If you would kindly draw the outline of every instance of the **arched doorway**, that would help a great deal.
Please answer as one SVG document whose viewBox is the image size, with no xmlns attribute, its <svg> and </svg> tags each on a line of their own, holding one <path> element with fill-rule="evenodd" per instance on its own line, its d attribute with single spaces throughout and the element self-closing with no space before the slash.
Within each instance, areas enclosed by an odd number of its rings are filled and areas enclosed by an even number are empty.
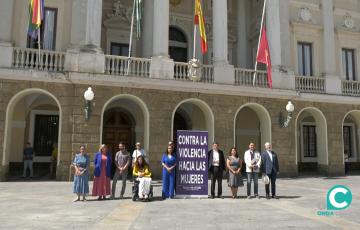
<svg viewBox="0 0 360 230">
<path fill-rule="evenodd" d="M 244 153 L 248 148 L 250 142 L 254 142 L 258 151 L 262 151 L 264 147 L 263 146 L 265 142 L 271 142 L 271 119 L 269 114 L 267 110 L 262 106 L 258 104 L 253 103 L 249 103 L 244 105 L 239 108 L 235 115 L 234 128 L 234 144 L 237 148 L 240 155 Z"/>
<path fill-rule="evenodd" d="M 18 179 L 23 173 L 23 151 L 28 141 L 34 149 L 33 166 L 35 179 L 56 179 L 56 168 L 60 159 L 61 108 L 59 102 L 53 95 L 46 91 L 39 89 L 29 89 L 20 92 L 11 99 L 7 108 L 4 147 L 4 153 L 2 161 L 2 166 L 8 166 L 9 180 Z M 26 175 L 29 176 L 29 171 Z"/>
<path fill-rule="evenodd" d="M 146 151 L 148 150 L 149 132 L 149 112 L 144 102 L 136 96 L 130 95 L 119 95 L 112 98 L 104 105 L 102 113 L 101 139 L 101 143 L 107 144 L 114 160 L 117 151 L 119 142 L 124 142 L 129 153 L 132 153 L 135 147 L 135 142 L 140 142 Z"/>
<path fill-rule="evenodd" d="M 358 111 L 352 111 L 346 114 L 344 118 L 342 123 L 343 127 L 342 132 L 343 140 L 343 144 L 344 162 L 345 160 L 345 154 L 347 154 L 348 160 L 347 159 L 348 168 L 347 173 L 355 173 L 353 172 L 359 173 L 360 167 L 360 158 L 359 151 L 360 145 L 359 147 L 360 139 L 359 133 L 360 125 L 360 111 L 356 110 Z"/>
<path fill-rule="evenodd" d="M 182 31 L 175 27 L 170 27 L 169 30 L 169 52 L 170 58 L 177 62 L 187 62 L 188 60 L 188 43 L 185 35 Z"/>
<path fill-rule="evenodd" d="M 173 112 L 172 121 L 172 138 L 176 144 L 176 140 L 177 130 L 195 130 L 208 131 L 208 135 L 209 139 L 208 143 L 210 144 L 214 139 L 214 119 L 212 111 L 208 105 L 204 102 L 198 99 L 188 99 L 183 101 L 178 104 Z"/>
<path fill-rule="evenodd" d="M 328 156 L 327 133 L 327 127 L 326 120 L 323 114 L 319 109 L 315 108 L 305 108 L 300 111 L 296 119 L 296 141 L 297 161 L 299 174 L 322 174 L 326 175 L 328 163 Z"/>
</svg>

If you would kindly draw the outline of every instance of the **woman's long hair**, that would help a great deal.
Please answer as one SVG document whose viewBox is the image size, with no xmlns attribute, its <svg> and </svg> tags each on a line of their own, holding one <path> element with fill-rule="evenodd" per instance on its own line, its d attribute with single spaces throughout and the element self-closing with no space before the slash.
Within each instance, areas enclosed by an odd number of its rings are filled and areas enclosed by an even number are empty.
<svg viewBox="0 0 360 230">
<path fill-rule="evenodd" d="M 238 154 L 237 149 L 234 145 L 230 150 L 229 152 L 229 156 L 232 156 L 231 152 L 233 151 L 231 150 L 235 150 L 236 154 L 235 155 L 236 158 L 239 158 Z"/>
<path fill-rule="evenodd" d="M 135 167 L 138 169 L 142 169 L 146 167 L 147 165 L 148 167 L 148 165 L 143 156 L 141 155 L 139 156 L 138 156 L 135 163 Z M 141 167 L 139 164 L 139 160 L 138 162 L 139 158 L 142 158 L 142 163 Z"/>
</svg>

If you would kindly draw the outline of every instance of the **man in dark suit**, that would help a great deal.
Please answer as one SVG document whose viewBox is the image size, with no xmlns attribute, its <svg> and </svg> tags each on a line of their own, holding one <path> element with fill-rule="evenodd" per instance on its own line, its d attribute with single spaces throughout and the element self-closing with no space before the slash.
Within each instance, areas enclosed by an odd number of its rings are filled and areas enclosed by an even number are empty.
<svg viewBox="0 0 360 230">
<path fill-rule="evenodd" d="M 225 169 L 225 161 L 224 154 L 222 150 L 219 150 L 219 146 L 218 143 L 214 142 L 212 148 L 213 149 L 208 152 L 208 160 L 209 172 L 211 175 L 211 199 L 215 198 L 215 184 L 217 180 L 218 186 L 218 198 L 223 198 L 222 195 L 222 182 L 223 172 Z"/>
<path fill-rule="evenodd" d="M 276 198 L 277 200 L 276 193 L 276 179 L 279 172 L 279 167 L 277 155 L 273 150 L 272 152 L 272 146 L 269 142 L 265 142 L 265 150 L 262 154 L 261 159 L 262 157 L 262 172 L 266 174 L 269 177 L 271 185 L 271 190 L 272 198 Z M 270 193 L 269 188 L 270 184 L 265 184 L 266 196 L 267 199 L 270 199 Z"/>
</svg>

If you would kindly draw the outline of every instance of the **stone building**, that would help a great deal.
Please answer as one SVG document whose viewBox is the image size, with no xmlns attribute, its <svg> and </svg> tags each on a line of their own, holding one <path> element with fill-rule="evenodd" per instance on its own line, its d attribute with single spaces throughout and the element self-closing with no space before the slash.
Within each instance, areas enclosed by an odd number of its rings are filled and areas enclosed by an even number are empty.
<svg viewBox="0 0 360 230">
<path fill-rule="evenodd" d="M 295 176 L 307 173 L 329 175 L 344 175 L 344 152 L 348 152 L 351 170 L 360 168 L 360 85 L 358 81 L 360 42 L 360 0 L 269 0 L 266 9 L 266 23 L 272 62 L 273 89 L 268 88 L 266 70 L 257 71 L 256 85 L 252 84 L 263 0 L 203 0 L 209 51 L 203 56 L 199 48 L 194 52 L 203 64 L 201 81 L 191 82 L 187 76 L 188 68 L 187 62 L 192 58 L 194 40 L 199 43 L 199 35 L 193 40 L 193 0 L 145 0 L 141 36 L 138 41 L 134 35 L 131 58 L 128 57 L 132 0 L 46 0 L 44 21 L 41 30 L 40 55 L 38 49 L 38 41 L 27 36 L 28 12 L 28 0 L 1 0 L 0 5 L 0 179 L 5 180 L 22 161 L 22 151 L 26 142 L 30 141 L 36 150 L 35 171 L 50 161 L 51 146 L 58 144 L 58 153 L 56 179 L 69 180 L 71 173 L 70 166 L 74 155 L 81 144 L 85 144 L 89 153 L 94 154 L 101 143 L 107 143 L 114 154 L 119 141 L 125 141 L 131 151 L 135 142 L 140 141 L 149 153 L 151 166 L 156 178 L 161 174 L 160 156 L 178 129 L 207 130 L 211 141 L 215 139 L 226 152 L 235 144 L 242 154 L 250 141 L 255 142 L 260 150 L 265 141 L 270 141 L 279 156 L 282 176 Z M 94 100 L 90 102 L 92 112 L 88 120 L 83 111 L 86 103 L 83 95 L 90 85 L 95 95 Z M 279 120 L 287 115 L 285 108 L 289 100 L 296 106 L 288 126 L 284 128 Z"/>
</svg>

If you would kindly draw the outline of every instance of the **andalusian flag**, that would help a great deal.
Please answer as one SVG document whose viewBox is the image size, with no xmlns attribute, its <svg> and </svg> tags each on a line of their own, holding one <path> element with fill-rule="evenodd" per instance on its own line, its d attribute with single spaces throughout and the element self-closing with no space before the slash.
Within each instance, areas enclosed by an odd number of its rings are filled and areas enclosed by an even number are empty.
<svg viewBox="0 0 360 230">
<path fill-rule="evenodd" d="M 30 0 L 29 5 L 29 20 L 28 33 L 32 38 L 36 39 L 38 35 L 38 31 L 40 28 L 44 15 L 44 0 Z"/>
<path fill-rule="evenodd" d="M 207 52 L 208 49 L 207 44 L 205 28 L 205 20 L 203 14 L 200 0 L 195 0 L 195 25 L 199 25 L 199 28 L 201 40 L 201 49 L 203 54 Z"/>
</svg>

